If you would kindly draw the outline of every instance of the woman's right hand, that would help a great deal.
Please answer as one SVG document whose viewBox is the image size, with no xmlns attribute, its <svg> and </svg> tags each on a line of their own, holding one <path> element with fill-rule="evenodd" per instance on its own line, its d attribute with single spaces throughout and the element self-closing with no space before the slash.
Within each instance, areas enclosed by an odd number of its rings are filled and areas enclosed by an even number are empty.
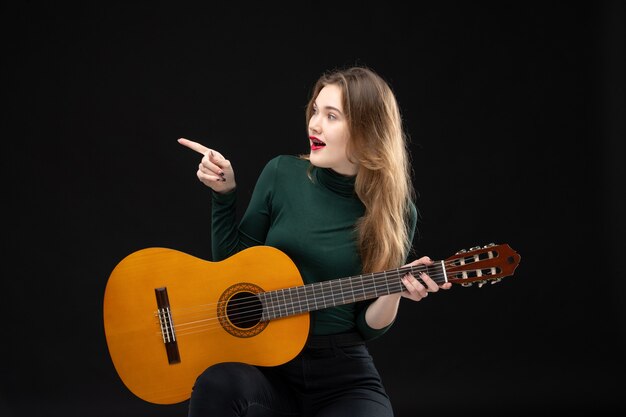
<svg viewBox="0 0 626 417">
<path fill-rule="evenodd" d="M 204 184 L 216 192 L 221 193 L 226 193 L 233 190 L 236 186 L 234 174 L 230 161 L 226 159 L 223 155 L 215 150 L 206 147 L 196 142 L 183 138 L 179 138 L 178 142 L 182 145 L 191 149 L 203 155 L 202 159 L 199 165 L 197 173 L 198 179 Z"/>
</svg>

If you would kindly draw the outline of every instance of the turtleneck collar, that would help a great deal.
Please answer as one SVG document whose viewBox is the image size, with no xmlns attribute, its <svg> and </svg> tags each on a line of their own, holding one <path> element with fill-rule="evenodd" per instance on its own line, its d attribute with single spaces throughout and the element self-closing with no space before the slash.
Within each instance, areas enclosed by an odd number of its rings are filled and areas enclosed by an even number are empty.
<svg viewBox="0 0 626 417">
<path fill-rule="evenodd" d="M 356 197 L 354 189 L 356 176 L 348 176 L 340 174 L 329 168 L 325 168 L 313 167 L 313 178 L 323 186 L 333 192 L 344 197 Z"/>
</svg>

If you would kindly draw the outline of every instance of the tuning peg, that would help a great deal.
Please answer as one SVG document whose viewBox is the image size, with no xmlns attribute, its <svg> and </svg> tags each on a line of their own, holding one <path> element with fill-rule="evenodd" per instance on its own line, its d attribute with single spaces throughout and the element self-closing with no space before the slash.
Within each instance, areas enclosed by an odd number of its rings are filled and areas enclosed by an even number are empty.
<svg viewBox="0 0 626 417">
<path fill-rule="evenodd" d="M 468 251 L 465 249 L 463 249 L 461 250 L 456 253 L 457 255 L 460 254 L 466 253 Z"/>
<path fill-rule="evenodd" d="M 471 251 L 476 250 L 482 248 L 479 246 L 473 246 L 475 247 L 471 247 L 469 250 Z"/>
<path fill-rule="evenodd" d="M 498 277 L 500 278 L 496 278 L 492 280 L 491 279 L 491 283 L 492 285 L 497 283 L 501 281 L 502 279 L 502 277 Z"/>
<path fill-rule="evenodd" d="M 482 286 L 488 281 L 483 280 L 482 281 L 478 281 L 478 287 L 481 288 L 482 288 Z"/>
<path fill-rule="evenodd" d="M 494 243 L 489 243 L 489 244 L 484 246 L 484 248 L 487 248 L 492 247 L 497 245 Z"/>
<path fill-rule="evenodd" d="M 461 283 L 461 285 L 465 287 L 469 287 L 472 286 L 473 282 L 468 282 L 470 283 Z"/>
</svg>

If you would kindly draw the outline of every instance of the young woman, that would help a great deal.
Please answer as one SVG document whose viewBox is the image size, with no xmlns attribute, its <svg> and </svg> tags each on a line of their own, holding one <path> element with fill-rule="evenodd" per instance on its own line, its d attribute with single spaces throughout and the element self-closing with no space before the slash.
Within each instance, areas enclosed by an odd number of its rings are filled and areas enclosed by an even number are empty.
<svg viewBox="0 0 626 417">
<path fill-rule="evenodd" d="M 298 156 L 280 155 L 269 161 L 261 173 L 241 222 L 235 219 L 236 185 L 234 172 L 229 160 L 216 150 L 186 139 L 178 139 L 181 144 L 203 155 L 197 173 L 198 180 L 212 189 L 212 250 L 215 261 L 223 260 L 241 250 L 256 245 L 273 246 L 285 252 L 297 265 L 305 284 L 401 267 L 407 261 L 416 227 L 416 215 L 406 138 L 397 101 L 388 83 L 368 67 L 352 67 L 323 74 L 316 83 L 306 110 L 310 153 Z M 407 290 L 373 299 L 311 312 L 311 330 L 306 346 L 296 358 L 280 366 L 262 367 L 239 363 L 222 363 L 210 367 L 199 376 L 193 388 L 189 406 L 189 416 L 341 416 L 378 417 L 393 416 L 393 408 L 365 342 L 386 333 L 395 320 L 401 298 L 419 301 L 432 292 L 449 288 L 450 284 L 439 286 L 425 273 L 417 279 L 409 274 L 401 279 Z M 431 264 L 429 257 L 423 257 L 410 264 Z"/>
</svg>

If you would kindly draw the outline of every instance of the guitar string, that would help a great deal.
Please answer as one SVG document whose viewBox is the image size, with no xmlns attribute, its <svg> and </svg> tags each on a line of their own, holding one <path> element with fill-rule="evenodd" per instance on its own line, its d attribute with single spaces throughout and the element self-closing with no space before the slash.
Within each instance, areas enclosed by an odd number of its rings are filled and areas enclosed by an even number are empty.
<svg viewBox="0 0 626 417">
<path fill-rule="evenodd" d="M 223 328 L 220 322 L 215 320 L 220 320 L 220 317 L 213 317 L 194 322 L 173 325 L 177 337 L 208 331 L 218 330 Z M 240 321 L 244 321 L 254 319 L 254 321 L 261 322 L 260 318 L 263 308 L 260 308 L 242 312 L 242 314 L 252 313 L 239 318 Z M 288 316 L 297 315 L 306 311 L 295 312 L 292 302 L 292 313 L 285 314 Z M 290 308 L 286 306 L 280 310 L 287 312 Z M 402 285 L 395 284 L 395 288 L 401 289 Z M 225 316 L 221 316 L 221 318 L 229 317 L 233 318 L 231 314 Z M 181 328 L 187 324 L 191 324 L 193 325 Z M 330 298 L 328 297 L 324 296 L 325 301 Z M 161 332 L 154 332 L 160 336 Z M 334 299 L 331 295 L 331 304 Z M 360 298 L 354 301 L 361 301 Z M 255 324 L 249 328 L 251 328 L 257 325 Z M 322 301 L 317 304 L 321 305 Z M 393 285 L 389 285 L 390 289 Z"/>
<path fill-rule="evenodd" d="M 250 303 L 255 306 L 260 304 L 258 293 L 253 295 L 240 299 L 234 308 L 230 309 L 228 316 L 234 320 L 243 321 L 254 318 L 258 320 L 259 316 L 259 311 L 263 311 L 264 307 L 254 309 L 250 309 Z M 387 280 L 383 282 L 373 282 L 374 275 L 385 276 L 384 273 L 371 274 L 371 282 L 357 293 L 362 293 L 364 295 L 357 297 L 352 296 L 355 299 L 348 302 L 354 302 L 378 296 L 379 287 L 383 289 L 395 284 L 388 282 L 388 278 L 398 278 L 407 274 L 411 267 L 399 269 L 386 275 Z M 278 309 L 279 317 L 283 311 L 287 312 L 290 310 L 295 313 L 296 305 L 304 306 L 299 294 L 296 294 L 295 302 L 291 290 L 302 287 L 291 287 L 267 292 L 261 294 L 275 293 L 277 297 L 282 296 L 284 303 L 279 303 L 279 306 L 269 305 L 264 309 L 270 310 L 270 306 L 274 310 Z M 342 290 L 341 279 L 330 280 L 323 282 L 320 289 L 323 294 L 321 299 L 319 299 L 319 304 L 327 305 L 326 300 L 331 297 L 331 303 L 335 301 L 336 295 L 333 290 Z M 188 316 L 201 314 L 208 310 L 214 310 L 209 303 L 202 306 L 202 310 L 196 308 L 196 312 L 190 312 L 194 307 L 175 310 L 177 321 L 181 318 Z M 204 321 L 214 321 L 226 317 L 226 316 L 184 322 L 176 325 L 175 327 L 181 328 L 186 325 L 194 326 Z M 435 281 L 440 277 L 444 277 L 444 272 L 437 274 L 430 274 Z M 402 285 L 400 280 L 399 287 L 394 288 L 394 292 L 402 291 Z M 370 292 L 373 288 L 375 292 L 373 296 L 365 295 L 366 292 Z M 335 283 L 339 283 L 340 288 L 332 287 Z M 491 275 L 482 275 L 488 280 Z M 342 298 L 346 301 L 343 295 L 346 291 L 342 291 Z M 190 311 L 187 313 L 180 313 L 184 310 Z M 317 304 L 318 299 L 311 301 Z M 273 300 L 270 298 L 269 303 L 272 304 Z M 330 294 L 323 293 L 330 290 Z M 325 289 L 323 284 L 328 284 Z M 287 302 L 287 296 L 291 301 Z M 220 303 L 214 303 L 213 306 L 215 306 Z M 415 265 L 412 269 L 417 269 Z M 305 300 L 307 295 L 305 290 Z M 285 297 L 285 292 L 289 293 Z M 251 301 L 241 301 L 247 299 Z M 239 316 L 244 314 L 248 316 Z M 458 274 L 457 270 L 454 275 Z M 354 294 L 354 290 L 350 291 Z"/>
<path fill-rule="evenodd" d="M 311 289 L 314 297 L 316 292 L 323 292 L 327 291 L 340 290 L 345 293 L 343 286 L 352 285 L 352 282 L 345 281 L 343 277 L 336 279 L 310 284 L 306 287 Z M 374 288 L 380 285 L 385 286 L 388 281 L 374 281 L 375 278 L 399 278 L 407 274 L 403 271 L 399 273 L 397 272 L 389 273 L 385 276 L 384 274 L 378 277 L 372 277 L 362 276 L 361 280 L 364 290 L 369 291 L 370 288 Z M 196 306 L 177 309 L 177 313 L 180 315 L 182 311 L 188 311 L 193 314 L 207 310 L 211 310 L 224 301 L 212 303 L 203 304 Z M 306 286 L 297 286 L 261 292 L 260 294 L 275 294 L 278 296 L 284 295 L 285 292 L 288 292 L 290 298 L 294 290 L 298 291 Z M 237 306 L 246 306 L 246 304 L 254 304 L 258 302 L 258 294 L 254 294 L 250 296 L 241 298 L 237 300 Z M 437 273 L 430 276 L 435 280 L 439 278 Z M 307 291 L 304 289 L 304 295 L 307 296 Z M 441 277 L 445 276 L 441 272 Z M 197 311 L 189 311 L 194 309 Z M 345 285 L 341 283 L 345 282 Z M 352 289 L 350 292 L 354 292 Z"/>
<path fill-rule="evenodd" d="M 178 330 L 180 336 L 206 331 L 222 329 L 222 324 L 214 321 L 220 319 L 220 317 L 213 317 L 192 324 L 194 326 L 188 326 L 183 329 Z M 259 323 L 261 322 L 262 314 L 262 308 L 245 312 L 247 313 L 252 313 L 240 318 L 240 321 L 251 320 L 255 323 L 247 327 L 239 327 L 251 329 Z M 289 311 L 289 306 L 280 309 L 278 315 L 270 319 L 271 320 L 282 317 L 280 316 L 284 310 L 286 316 L 300 314 L 304 311 L 296 311 L 292 304 L 291 311 Z M 388 287 L 393 290 L 389 293 L 401 291 L 403 287 L 401 283 L 395 284 L 397 285 L 392 284 Z M 331 296 L 331 306 L 335 299 L 335 298 Z M 322 305 L 322 301 L 319 301 L 318 305 Z M 353 301 L 362 301 L 358 298 Z M 327 305 L 318 308 L 318 309 L 327 307 Z M 325 295 L 324 300 L 329 299 Z M 177 329 L 180 326 L 173 326 Z M 367 297 L 364 299 L 372 298 L 374 297 Z M 377 296 L 383 294 L 376 294 Z M 232 317 L 230 314 L 228 317 Z"/>
<path fill-rule="evenodd" d="M 227 316 L 206 318 L 200 320 L 178 324 L 173 326 L 179 336 L 205 331 L 222 328 L 221 323 L 215 321 L 228 317 L 240 323 L 250 320 L 260 322 L 261 320 L 264 307 L 252 309 L 238 305 L 240 312 L 231 311 Z M 396 283 L 390 282 L 376 283 L 371 287 L 364 288 L 361 292 L 363 295 L 348 302 L 354 302 L 379 296 L 378 291 L 381 289 L 383 294 L 403 291 L 404 286 L 400 280 Z M 296 313 L 296 305 L 303 306 L 302 300 L 298 298 L 295 302 L 290 294 L 291 302 L 283 304 L 282 307 L 278 307 L 278 314 L 275 318 L 283 316 L 282 312 L 292 315 L 312 310 L 310 308 L 303 311 L 299 309 Z M 331 287 L 331 294 L 324 294 L 317 304 L 322 305 L 326 308 L 328 299 L 330 299 L 330 304 L 334 305 L 336 297 L 332 292 Z M 374 288 L 375 294 L 371 297 L 365 293 L 370 291 Z M 259 304 L 258 297 L 255 295 L 250 297 L 255 299 L 255 305 Z M 180 318 L 178 314 L 173 314 L 174 317 Z M 391 292 L 385 292 L 386 287 Z M 398 273 L 396 278 L 401 277 Z M 344 297 L 344 305 L 346 303 Z"/>
<path fill-rule="evenodd" d="M 337 284 L 341 285 L 340 281 L 345 280 L 346 284 L 351 280 L 359 278 L 363 281 L 378 279 L 387 277 L 387 278 L 401 275 L 405 275 L 411 272 L 415 275 L 416 272 L 420 273 L 428 271 L 424 265 L 415 265 L 417 266 L 399 268 L 395 270 L 379 272 L 370 274 L 365 274 L 347 278 L 339 278 L 320 282 L 308 285 L 316 286 L 331 286 Z M 220 303 L 219 301 L 214 303 L 202 304 L 196 306 L 176 309 L 179 315 L 185 310 L 191 310 L 202 311 L 205 309 L 212 309 Z M 443 279 L 437 284 L 445 282 L 445 271 L 428 275 L 434 280 Z M 472 264 L 460 265 L 455 260 L 444 262 L 444 266 L 451 267 L 468 266 Z M 268 291 L 264 293 L 275 293 L 282 291 L 291 290 L 304 287 L 303 285 L 298 287 L 285 288 L 281 289 Z M 477 269 L 466 271 L 453 271 L 452 276 L 463 272 L 473 272 L 477 271 Z M 258 297 L 254 295 L 246 298 L 255 303 Z M 245 304 L 246 297 L 238 299 L 238 305 Z M 436 267 L 440 268 L 440 261 L 428 266 L 431 268 Z M 491 268 L 481 268 L 482 270 Z"/>
<path fill-rule="evenodd" d="M 257 308 L 259 301 L 259 297 L 255 296 L 248 297 L 256 299 L 254 303 L 247 303 L 252 304 L 255 308 L 251 308 L 244 306 L 237 309 L 237 312 L 231 311 L 228 315 L 205 318 L 192 322 L 181 323 L 174 325 L 175 329 L 181 329 L 188 324 L 194 327 L 216 324 L 221 328 L 221 324 L 214 322 L 223 318 L 230 317 L 234 321 L 244 321 L 253 318 L 258 318 L 260 314 L 264 309 L 263 307 Z M 366 297 L 365 294 L 373 291 L 377 294 L 380 290 L 381 294 L 388 287 L 386 283 L 372 283 L 375 285 L 365 286 L 361 292 L 363 295 L 355 299 L 355 302 L 360 300 L 375 297 Z M 331 290 L 330 295 L 326 292 L 322 293 L 322 297 L 317 297 L 315 301 L 319 306 L 332 304 L 336 298 L 332 292 L 332 288 L 326 288 Z M 291 301 L 285 302 L 279 310 L 282 311 L 295 311 L 297 305 L 304 305 L 300 300 L 293 300 L 293 297 L 289 297 Z M 389 289 L 401 290 L 400 281 L 395 284 L 390 282 Z M 172 313 L 178 323 L 180 315 Z M 216 309 L 211 309 L 212 313 L 216 313 Z M 204 313 L 204 310 L 197 313 L 200 314 Z M 309 304 L 313 304 L 312 300 Z"/>
</svg>

